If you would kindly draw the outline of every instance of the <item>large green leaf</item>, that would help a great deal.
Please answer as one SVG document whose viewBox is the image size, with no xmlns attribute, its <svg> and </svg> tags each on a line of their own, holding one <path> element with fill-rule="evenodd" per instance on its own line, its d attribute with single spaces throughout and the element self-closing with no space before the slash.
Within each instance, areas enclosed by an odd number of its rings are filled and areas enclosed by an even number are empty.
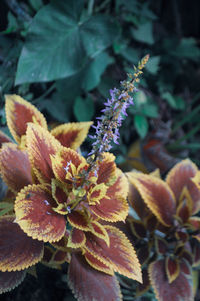
<svg viewBox="0 0 200 301">
<path fill-rule="evenodd" d="M 113 63 L 114 61 L 115 60 L 111 57 L 105 52 L 104 52 L 102 53 L 101 53 L 91 61 L 89 65 L 85 68 L 85 74 L 83 78 L 82 84 L 82 88 L 87 91 L 89 91 L 93 89 L 99 84 L 101 76 L 105 70 L 107 66 Z"/>
<path fill-rule="evenodd" d="M 73 108 L 74 114 L 78 122 L 79 121 L 88 121 L 92 120 L 92 118 L 94 114 L 94 104 L 92 99 L 91 98 L 87 98 L 83 99 L 82 97 L 78 97 L 75 99 L 75 103 Z"/>
<path fill-rule="evenodd" d="M 145 22 L 147 23 L 140 24 L 138 28 L 133 30 L 132 29 L 132 34 L 135 39 L 140 42 L 146 43 L 152 45 L 154 42 L 153 33 L 153 29 L 152 22 Z"/>
<path fill-rule="evenodd" d="M 98 15 L 82 20 L 81 16 L 84 0 L 69 0 L 67 1 L 54 1 L 50 4 L 43 7 L 36 15 L 33 20 L 28 33 L 26 41 L 19 59 L 15 84 L 19 84 L 27 82 L 34 82 L 49 81 L 63 78 L 71 76 L 82 70 L 87 64 L 89 59 L 93 58 L 112 44 L 119 33 L 119 28 L 116 23 L 109 17 L 105 15 Z"/>
<path fill-rule="evenodd" d="M 146 135 L 148 131 L 148 122 L 145 116 L 137 114 L 137 115 L 134 116 L 134 122 L 135 128 L 140 137 L 143 139 Z"/>
</svg>

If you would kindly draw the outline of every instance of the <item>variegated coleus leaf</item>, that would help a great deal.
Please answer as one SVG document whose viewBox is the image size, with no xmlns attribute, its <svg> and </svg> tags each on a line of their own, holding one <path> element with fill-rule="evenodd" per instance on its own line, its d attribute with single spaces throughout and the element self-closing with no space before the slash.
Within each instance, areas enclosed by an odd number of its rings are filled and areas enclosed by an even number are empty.
<svg viewBox="0 0 200 301">
<path fill-rule="evenodd" d="M 51 179 L 55 177 L 53 173 L 52 168 L 51 156 L 56 154 L 62 147 L 58 140 L 55 139 L 46 129 L 41 127 L 41 126 L 30 123 L 28 126 L 26 134 L 27 144 L 27 149 L 32 167 L 34 171 L 36 176 L 41 183 L 51 183 Z"/>
<path fill-rule="evenodd" d="M 24 279 L 26 275 L 26 270 L 21 270 L 23 271 L 7 272 L 1 272 L 0 270 L 0 294 L 11 291 L 13 289 L 17 287 Z"/>
<path fill-rule="evenodd" d="M 169 284 L 170 283 L 171 283 L 179 276 L 180 272 L 180 264 L 178 259 L 171 257 L 167 256 L 165 260 L 165 268 Z"/>
<path fill-rule="evenodd" d="M 28 235 L 35 239 L 41 240 L 45 242 L 53 242 L 58 241 L 64 236 L 66 229 L 66 222 L 64 216 L 57 213 L 53 210 L 57 205 L 55 201 L 52 197 L 51 190 L 48 184 L 46 185 L 40 184 L 38 185 L 31 185 L 27 186 L 22 190 L 18 194 L 15 203 L 15 207 L 16 221 L 24 232 Z"/>
<path fill-rule="evenodd" d="M 95 216 L 106 221 L 113 222 L 122 220 L 124 221 L 128 213 L 128 205 L 126 199 L 128 192 L 128 183 L 126 178 L 120 170 L 116 168 L 114 161 L 114 156 L 108 153 L 105 153 L 102 162 L 99 162 L 99 166 L 98 171 L 96 177 L 92 174 L 88 179 L 92 184 L 87 186 L 82 190 L 86 197 L 86 202 L 90 204 L 90 209 Z M 79 154 L 72 150 L 67 148 L 63 148 L 52 157 L 52 166 L 55 177 L 60 181 L 68 185 L 72 184 L 73 178 L 76 178 L 78 183 L 78 179 L 80 172 L 88 170 L 88 165 L 83 157 L 82 158 Z M 99 189 L 99 193 L 95 198 L 94 187 L 96 187 L 96 194 Z M 80 177 L 80 185 L 82 183 Z M 96 182 L 94 184 L 94 177 Z"/>
<path fill-rule="evenodd" d="M 0 149 L 4 143 L 9 143 L 13 141 L 4 133 L 0 130 Z"/>
<path fill-rule="evenodd" d="M 46 266 L 53 268 L 60 269 L 62 264 L 66 262 L 68 262 L 69 263 L 71 259 L 71 255 L 68 251 L 56 250 L 49 246 L 45 245 L 44 250 L 44 255 L 41 262 L 43 264 Z"/>
<path fill-rule="evenodd" d="M 127 180 L 124 174 L 118 169 L 116 171 L 116 181 L 108 187 L 107 191 L 104 197 L 95 205 L 90 206 L 91 211 L 99 218 L 106 221 L 111 222 L 124 221 L 128 214 L 128 204 L 126 200 L 127 195 L 128 191 L 128 185 Z"/>
<path fill-rule="evenodd" d="M 5 272 L 18 271 L 23 270 L 35 264 L 40 261 L 43 255 L 43 243 L 37 240 L 34 240 L 26 235 L 20 228 L 18 224 L 14 221 L 14 217 L 10 216 L 4 216 L 6 217 L 1 217 L 0 222 L 0 271 Z"/>
<path fill-rule="evenodd" d="M 136 288 L 136 296 L 140 296 L 144 294 L 149 290 L 151 283 L 150 285 L 150 281 L 147 269 L 145 267 L 142 271 L 142 281 L 143 279 L 142 283 L 139 283 Z"/>
<path fill-rule="evenodd" d="M 52 135 L 64 146 L 75 150 L 78 149 L 85 139 L 88 133 L 89 129 L 93 122 L 81 122 L 77 123 L 73 122 L 75 123 L 69 123 L 60 125 L 54 128 L 51 132 Z"/>
<path fill-rule="evenodd" d="M 25 186 L 26 186 L 33 183 L 31 172 L 31 167 L 27 152 L 24 150 L 20 150 L 18 146 L 16 144 L 12 143 L 7 143 L 3 145 L 3 146 L 0 153 L 0 167 L 1 175 L 4 181 L 13 192 L 17 192 Z"/>
<path fill-rule="evenodd" d="M 97 301 L 107 301 L 108 299 L 114 301 L 122 301 L 122 296 L 120 290 L 119 284 L 115 276 L 109 275 L 92 268 L 81 254 L 82 253 L 73 253 L 71 261 L 69 265 L 68 274 L 68 283 L 78 301 L 86 301 L 90 300 Z M 90 257 L 87 258 L 91 259 Z"/>
<path fill-rule="evenodd" d="M 121 231 L 116 228 L 112 226 L 105 225 L 105 229 L 107 230 L 110 240 L 109 247 L 105 241 L 97 237 L 93 234 L 89 232 L 86 232 L 86 242 L 85 247 L 86 251 L 90 253 L 101 262 L 109 267 L 115 271 L 121 273 L 121 274 L 137 281 L 142 282 L 142 278 L 140 265 L 133 247 L 126 237 Z"/>
<path fill-rule="evenodd" d="M 10 131 L 13 137 L 16 141 L 16 142 L 20 144 L 23 138 L 26 134 L 26 132 L 27 126 L 29 122 L 37 124 L 41 126 L 46 129 L 47 129 L 47 124 L 45 119 L 43 115 L 37 109 L 37 108 L 21 97 L 17 95 L 6 95 L 5 98 L 5 105 L 7 124 Z"/>
<path fill-rule="evenodd" d="M 191 210 L 193 214 L 197 213 L 200 209 L 200 190 L 197 186 L 193 181 L 193 178 L 197 175 L 198 171 L 197 167 L 193 162 L 188 159 L 186 159 L 175 165 L 170 171 L 167 176 L 166 181 L 169 186 L 173 192 L 178 204 L 180 201 L 181 195 L 184 188 L 185 187 L 188 191 L 192 201 L 192 206 Z"/>
<path fill-rule="evenodd" d="M 143 200 L 149 208 L 157 218 L 163 225 L 168 227 L 173 225 L 174 217 L 176 210 L 176 200 L 174 195 L 172 191 L 166 183 L 160 179 L 153 176 L 135 172 L 127 173 L 130 183 L 136 187 L 141 196 Z"/>
<path fill-rule="evenodd" d="M 186 260 L 182 260 L 180 263 L 180 272 L 174 281 L 170 283 L 167 276 L 165 266 L 165 259 L 160 259 L 150 264 L 149 269 L 149 275 L 151 284 L 155 292 L 157 300 L 162 301 L 193 301 L 194 299 L 192 287 L 192 274 L 191 267 Z"/>
</svg>

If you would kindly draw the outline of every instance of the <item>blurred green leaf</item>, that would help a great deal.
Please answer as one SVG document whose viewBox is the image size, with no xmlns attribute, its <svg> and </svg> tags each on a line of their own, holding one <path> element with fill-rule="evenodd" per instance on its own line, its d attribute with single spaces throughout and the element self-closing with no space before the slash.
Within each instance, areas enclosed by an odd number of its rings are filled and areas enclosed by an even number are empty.
<svg viewBox="0 0 200 301">
<path fill-rule="evenodd" d="M 152 45 L 154 42 L 153 33 L 152 22 L 146 22 L 146 23 L 139 25 L 140 26 L 136 29 L 132 29 L 132 34 L 135 39 L 140 42 L 146 43 L 150 45 Z"/>
<path fill-rule="evenodd" d="M 141 105 L 143 105 L 147 103 L 147 97 L 145 93 L 141 90 L 139 90 L 136 94 L 135 92 L 134 99 L 134 103 L 137 110 Z M 135 110 L 133 105 L 132 107 L 129 108 L 133 108 L 131 109 Z"/>
<path fill-rule="evenodd" d="M 91 98 L 87 98 L 83 99 L 82 97 L 77 97 L 75 100 L 74 106 L 73 108 L 74 114 L 78 122 L 79 121 L 88 121 L 92 120 L 92 118 L 94 114 L 94 104 Z"/>
<path fill-rule="evenodd" d="M 138 64 L 137 63 L 139 60 L 139 55 L 138 50 L 134 49 L 130 47 L 127 47 L 123 49 L 122 50 L 120 53 L 125 59 L 134 64 Z"/>
<path fill-rule="evenodd" d="M 43 5 L 43 4 L 42 0 L 29 0 L 30 3 L 32 7 L 35 11 L 38 11 Z"/>
<path fill-rule="evenodd" d="M 184 110 L 185 108 L 185 103 L 184 99 L 178 96 L 173 97 L 175 98 L 176 106 L 177 109 L 180 110 Z"/>
<path fill-rule="evenodd" d="M 200 55 L 200 50 L 197 45 L 196 40 L 193 38 L 182 38 L 179 45 L 173 50 L 172 51 L 173 55 L 177 57 L 183 57 L 189 59 L 199 59 Z"/>
<path fill-rule="evenodd" d="M 140 137 L 143 139 L 146 135 L 148 131 L 148 122 L 145 116 L 137 114 L 137 115 L 134 116 L 134 122 L 135 128 Z"/>
<path fill-rule="evenodd" d="M 141 113 L 148 117 L 153 118 L 157 118 L 158 116 L 158 107 L 156 105 L 152 104 L 145 104 L 141 109 Z"/>
<path fill-rule="evenodd" d="M 170 94 L 172 93 L 167 92 L 163 92 L 165 93 L 161 93 L 163 94 L 161 95 L 163 99 L 167 101 L 170 106 L 175 109 L 177 108 L 175 98 Z"/>
<path fill-rule="evenodd" d="M 146 66 L 146 68 L 150 73 L 155 74 L 157 73 L 159 69 L 160 57 L 161 56 L 153 56 L 155 57 L 150 57 L 148 62 Z"/>
<path fill-rule="evenodd" d="M 61 2 L 55 1 L 39 10 L 32 22 L 29 31 L 26 42 L 23 48 L 19 59 L 15 84 L 20 84 L 26 82 L 36 82 L 49 81 L 66 77 L 71 76 L 82 70 L 88 62 L 89 58 L 93 58 L 113 43 L 119 33 L 119 29 L 116 23 L 109 16 L 103 15 L 92 16 L 84 20 L 79 19 L 84 5 L 84 0 L 70 0 Z"/>
<path fill-rule="evenodd" d="M 167 92 L 163 92 L 165 93 L 161 93 L 163 94 L 161 95 L 163 99 L 167 101 L 168 103 L 173 109 L 182 110 L 185 108 L 185 104 L 184 100 L 180 97 L 176 96 L 173 96 L 171 93 Z"/>
</svg>

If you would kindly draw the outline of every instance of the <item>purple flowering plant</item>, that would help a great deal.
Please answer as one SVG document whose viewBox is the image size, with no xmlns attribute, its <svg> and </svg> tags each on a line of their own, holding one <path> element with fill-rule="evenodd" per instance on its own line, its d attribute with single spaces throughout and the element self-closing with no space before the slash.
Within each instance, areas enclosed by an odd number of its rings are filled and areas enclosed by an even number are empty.
<svg viewBox="0 0 200 301">
<path fill-rule="evenodd" d="M 115 157 L 109 152 L 112 146 L 112 142 L 118 144 L 119 134 L 119 128 L 127 114 L 127 108 L 133 104 L 132 93 L 136 91 L 135 84 L 139 82 L 139 77 L 150 56 L 146 55 L 134 70 L 134 74 L 129 74 L 127 80 L 121 82 L 119 89 L 115 88 L 110 91 L 110 97 L 106 102 L 101 117 L 97 117 L 97 125 L 93 126 L 95 132 L 91 137 L 94 141 L 90 152 L 87 158 L 83 157 L 79 150 L 81 144 L 87 135 L 91 122 L 71 123 L 58 126 L 49 132 L 45 118 L 35 107 L 17 95 L 6 95 L 6 116 L 9 129 L 15 141 L 14 142 L 4 134 L 0 133 L 1 144 L 0 161 L 0 168 L 2 179 L 8 185 L 8 190 L 0 208 L 0 293 L 6 292 L 14 288 L 22 282 L 26 274 L 39 262 L 54 268 L 60 268 L 63 263 L 68 263 L 68 283 L 78 301 L 87 301 L 91 300 L 106 301 L 109 294 L 110 300 L 116 301 L 123 300 L 115 271 L 131 279 L 142 282 L 141 267 L 134 248 L 124 233 L 112 224 L 126 219 L 129 208 L 127 200 L 129 186 L 127 178 L 114 162 Z"/>
</svg>

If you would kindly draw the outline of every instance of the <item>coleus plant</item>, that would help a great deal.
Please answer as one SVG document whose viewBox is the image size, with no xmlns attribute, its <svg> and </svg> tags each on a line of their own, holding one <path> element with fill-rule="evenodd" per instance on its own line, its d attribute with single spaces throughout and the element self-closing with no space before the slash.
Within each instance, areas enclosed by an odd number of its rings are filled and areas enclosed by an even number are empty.
<svg viewBox="0 0 200 301">
<path fill-rule="evenodd" d="M 188 159 L 186 159 L 176 164 L 168 173 L 165 181 L 161 179 L 158 170 L 148 175 L 138 172 L 133 171 L 127 173 L 130 187 L 129 194 L 129 201 L 135 213 L 129 216 L 127 220 L 128 231 L 132 232 L 132 236 L 143 271 L 143 283 L 137 286 L 137 295 L 142 295 L 152 286 L 158 300 L 163 301 L 173 300 L 174 301 L 190 301 L 194 300 L 193 279 L 193 275 L 192 271 L 200 264 L 200 217 L 197 215 L 200 210 L 200 200 L 199 173 L 197 166 Z"/>
<path fill-rule="evenodd" d="M 10 95 L 6 97 L 6 114 L 8 127 L 17 144 L 1 133 L 3 143 L 0 155 L 1 175 L 8 188 L 4 203 L 15 207 L 0 212 L 0 292 L 5 292 L 17 286 L 24 278 L 29 268 L 41 261 L 45 264 L 56 267 L 65 262 L 69 262 L 68 275 L 68 283 L 76 298 L 81 301 L 94 300 L 107 300 L 108 296 L 110 300 L 122 300 L 120 288 L 114 271 L 132 279 L 142 282 L 141 268 L 134 249 L 124 233 L 111 224 L 125 219 L 128 214 L 128 204 L 126 199 L 128 194 L 128 182 L 126 177 L 114 164 L 115 157 L 109 152 L 112 140 L 116 143 L 119 136 L 118 128 L 126 114 L 126 109 L 133 101 L 129 94 L 135 91 L 135 85 L 148 59 L 147 55 L 138 65 L 133 76 L 129 75 L 129 79 L 121 83 L 121 89 L 111 90 L 111 98 L 106 102 L 103 116 L 99 117 L 95 135 L 90 136 L 95 140 L 92 145 L 92 149 L 86 160 L 78 149 L 86 136 L 91 123 L 74 123 L 58 126 L 49 133 L 44 116 L 32 105 L 17 95 Z"/>
</svg>

